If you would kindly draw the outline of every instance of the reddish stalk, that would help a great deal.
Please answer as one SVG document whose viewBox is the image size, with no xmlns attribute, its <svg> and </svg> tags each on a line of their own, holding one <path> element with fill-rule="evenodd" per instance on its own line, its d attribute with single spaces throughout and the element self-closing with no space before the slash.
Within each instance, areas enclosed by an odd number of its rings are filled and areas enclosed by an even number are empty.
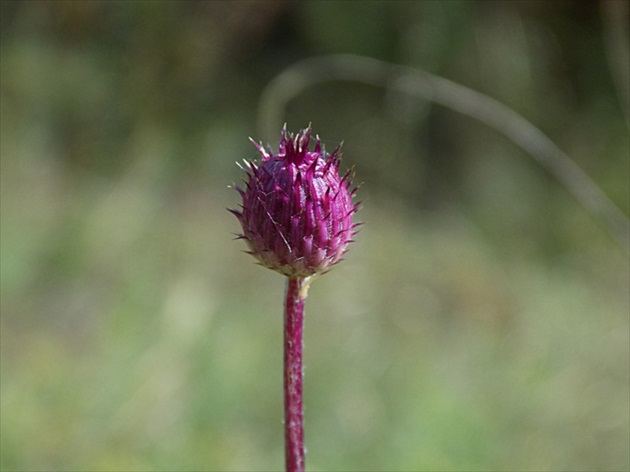
<svg viewBox="0 0 630 472">
<path fill-rule="evenodd" d="M 286 472 L 304 472 L 304 456 L 303 399 L 302 391 L 303 379 L 302 354 L 303 340 L 303 314 L 305 294 L 303 290 L 305 278 L 288 278 L 287 283 L 284 322 L 284 411 Z"/>
</svg>

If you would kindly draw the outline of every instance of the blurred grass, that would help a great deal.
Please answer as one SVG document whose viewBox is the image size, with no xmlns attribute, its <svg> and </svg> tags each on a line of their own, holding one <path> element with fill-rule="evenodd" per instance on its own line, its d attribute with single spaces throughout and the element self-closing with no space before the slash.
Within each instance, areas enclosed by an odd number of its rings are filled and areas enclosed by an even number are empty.
<svg viewBox="0 0 630 472">
<path fill-rule="evenodd" d="M 491 4 L 467 2 L 369 2 L 361 10 L 349 3 L 212 3 L 2 2 L 1 187 L 1 470 L 279 470 L 282 464 L 281 345 L 282 278 L 255 265 L 230 238 L 238 224 L 225 209 L 239 200 L 225 185 L 241 177 L 232 162 L 255 155 L 245 137 L 253 134 L 257 98 L 268 79 L 299 57 L 328 52 L 358 52 L 423 67 L 478 88 L 527 113 L 584 167 L 628 213 L 628 137 L 604 63 L 598 23 L 572 2 Z M 629 470 L 629 265 L 627 256 L 551 178 L 492 131 L 449 113 L 362 86 L 331 84 L 313 90 L 290 105 L 286 115 L 292 129 L 311 122 L 330 147 L 345 138 L 345 164 L 356 164 L 365 224 L 345 262 L 313 285 L 307 301 L 305 355 L 307 461 L 310 470 Z M 359 25 L 378 24 L 378 35 Z"/>
</svg>

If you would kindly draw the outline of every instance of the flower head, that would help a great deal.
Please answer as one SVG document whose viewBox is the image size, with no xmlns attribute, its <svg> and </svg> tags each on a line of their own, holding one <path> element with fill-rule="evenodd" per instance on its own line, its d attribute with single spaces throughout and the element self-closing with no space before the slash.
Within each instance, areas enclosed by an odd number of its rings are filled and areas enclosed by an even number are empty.
<svg viewBox="0 0 630 472">
<path fill-rule="evenodd" d="M 311 136 L 310 127 L 295 134 L 288 133 L 285 126 L 277 155 L 250 139 L 262 156 L 261 163 L 247 162 L 245 189 L 236 187 L 242 198 L 241 210 L 229 210 L 238 218 L 243 230 L 241 237 L 246 241 L 250 253 L 264 266 L 292 278 L 309 276 L 323 273 L 340 260 L 355 233 L 356 225 L 352 220 L 358 206 L 351 201 L 356 189 L 350 190 L 350 170 L 344 176 L 339 176 L 340 146 L 327 156 L 318 136 L 312 151 L 308 149 Z"/>
</svg>

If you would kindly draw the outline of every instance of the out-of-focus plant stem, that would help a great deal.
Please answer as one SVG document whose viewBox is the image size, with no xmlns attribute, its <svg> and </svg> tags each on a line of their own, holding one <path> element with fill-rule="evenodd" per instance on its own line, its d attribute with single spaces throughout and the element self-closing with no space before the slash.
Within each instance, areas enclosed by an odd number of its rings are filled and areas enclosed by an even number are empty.
<svg viewBox="0 0 630 472">
<path fill-rule="evenodd" d="M 304 446 L 303 407 L 303 370 L 302 359 L 303 337 L 303 319 L 304 301 L 306 297 L 305 278 L 287 278 L 287 283 L 284 320 L 284 394 L 285 448 L 286 472 L 304 472 L 304 458 L 305 450 Z"/>
<path fill-rule="evenodd" d="M 490 97 L 446 79 L 416 68 L 397 65 L 367 57 L 345 54 L 318 57 L 302 60 L 289 67 L 276 76 L 265 89 L 260 99 L 258 120 L 261 134 L 267 137 L 283 122 L 283 115 L 287 103 L 303 91 L 316 84 L 336 80 L 354 81 L 394 89 L 441 105 L 478 120 L 500 132 L 528 153 L 545 168 L 573 195 L 576 200 L 604 226 L 626 252 L 630 254 L 630 220 L 604 193 L 600 188 L 578 165 L 539 129 L 509 107 Z"/>
</svg>

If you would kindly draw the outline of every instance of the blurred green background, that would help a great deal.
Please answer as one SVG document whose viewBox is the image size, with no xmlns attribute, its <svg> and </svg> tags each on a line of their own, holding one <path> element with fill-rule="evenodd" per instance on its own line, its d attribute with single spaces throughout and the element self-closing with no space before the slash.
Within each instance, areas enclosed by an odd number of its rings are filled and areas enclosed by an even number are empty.
<svg viewBox="0 0 630 472">
<path fill-rule="evenodd" d="M 266 83 L 299 59 L 330 53 L 355 53 L 427 70 L 496 98 L 531 120 L 575 160 L 628 215 L 629 139 L 614 69 L 614 15 L 620 15 L 627 35 L 627 2 L 475 2 L 471 1 L 365 2 L 199 2 L 1 1 L 1 467 L 5 471 L 280 470 L 283 466 L 281 385 L 283 277 L 256 266 L 231 234 L 239 231 L 237 220 L 224 209 L 238 205 L 238 194 L 226 187 L 243 176 L 233 162 L 257 156 L 247 136 L 277 144 L 280 136 L 260 136 L 256 126 L 258 101 Z M 311 88 L 288 104 L 285 119 L 293 132 L 311 122 L 330 150 L 344 139 L 344 166 L 355 166 L 365 225 L 343 264 L 312 285 L 305 309 L 305 409 L 309 470 L 471 470 L 620 471 L 629 469 L 629 263 L 627 254 L 553 177 L 496 131 L 444 108 L 364 84 L 333 82 Z"/>
</svg>

